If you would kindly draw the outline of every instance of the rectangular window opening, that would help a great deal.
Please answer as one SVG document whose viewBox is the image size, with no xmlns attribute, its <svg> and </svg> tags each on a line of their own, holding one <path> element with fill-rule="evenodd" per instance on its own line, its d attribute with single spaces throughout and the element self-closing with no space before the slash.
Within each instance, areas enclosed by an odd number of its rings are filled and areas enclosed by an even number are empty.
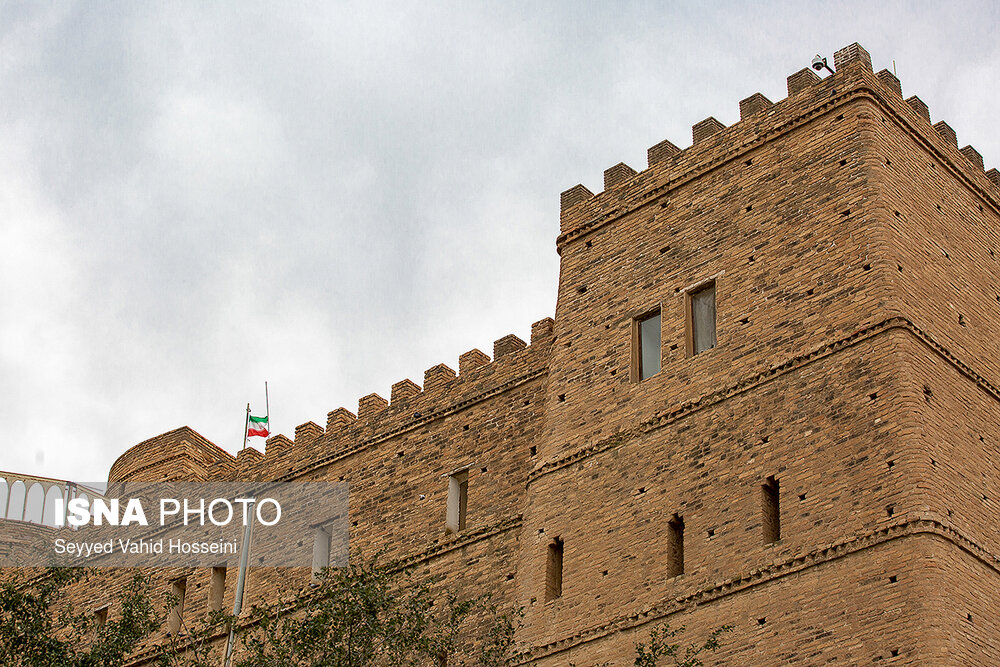
<svg viewBox="0 0 1000 667">
<path fill-rule="evenodd" d="M 545 596 L 546 601 L 550 601 L 562 596 L 563 564 L 564 544 L 561 538 L 555 538 L 549 545 L 547 551 L 546 583 Z"/>
<path fill-rule="evenodd" d="M 209 612 L 221 611 L 223 607 L 223 602 L 225 593 L 226 573 L 226 567 L 213 567 L 211 571 L 211 578 L 209 592 Z"/>
<path fill-rule="evenodd" d="M 183 619 L 186 591 L 186 578 L 182 578 L 172 582 L 171 587 L 171 594 L 173 598 L 173 605 L 168 616 L 168 630 L 171 635 L 176 635 L 182 630 L 183 624 Z"/>
<path fill-rule="evenodd" d="M 312 564 L 312 583 L 319 583 L 323 570 L 329 567 L 330 561 L 331 529 L 326 526 L 318 526 L 314 532 L 314 542 Z"/>
<path fill-rule="evenodd" d="M 633 377 L 639 381 L 647 379 L 660 371 L 661 367 L 661 311 L 657 309 L 636 318 L 633 322 Z"/>
<path fill-rule="evenodd" d="M 668 540 L 667 561 L 668 577 L 674 577 L 684 573 L 684 523 L 682 517 L 674 513 L 672 518 L 668 523 Z"/>
<path fill-rule="evenodd" d="M 687 339 L 689 355 L 693 356 L 715 347 L 717 343 L 716 332 L 716 285 L 714 280 L 686 293 L 687 317 Z"/>
<path fill-rule="evenodd" d="M 763 535 L 763 544 L 771 544 L 776 542 L 781 538 L 780 525 L 779 482 L 771 475 L 761 487 Z"/>
<path fill-rule="evenodd" d="M 468 499 L 468 470 L 449 475 L 449 484 L 447 506 L 446 533 L 455 533 L 460 532 L 466 528 L 467 505 Z"/>
<path fill-rule="evenodd" d="M 107 623 L 109 611 L 108 605 L 94 611 L 94 618 L 95 624 L 97 628 L 101 628 Z"/>
</svg>

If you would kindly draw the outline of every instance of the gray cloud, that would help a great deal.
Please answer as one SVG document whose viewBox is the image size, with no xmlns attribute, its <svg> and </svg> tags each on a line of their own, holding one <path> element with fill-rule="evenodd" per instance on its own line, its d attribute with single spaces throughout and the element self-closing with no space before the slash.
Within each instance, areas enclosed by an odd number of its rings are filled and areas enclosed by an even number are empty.
<svg viewBox="0 0 1000 667">
<path fill-rule="evenodd" d="M 776 3 L 750 9 L 736 3 L 377 4 L 177 3 L 8 3 L 0 8 L 0 236 L 5 251 L 0 273 L 1 468 L 87 481 L 103 479 L 113 459 L 133 443 L 186 423 L 231 452 L 239 448 L 246 401 L 263 408 L 263 380 L 271 381 L 273 425 L 286 433 L 342 404 L 353 409 L 358 397 L 408 376 L 420 383 L 424 369 L 476 346 L 490 353 L 492 340 L 513 331 L 526 339 L 531 322 L 554 312 L 557 271 L 558 193 L 578 181 L 600 191 L 602 169 L 620 161 L 644 168 L 646 147 L 666 138 L 686 147 L 692 124 L 712 114 L 727 124 L 738 120 L 738 100 L 758 90 L 775 100 L 784 97 L 784 76 L 854 40 L 869 48 L 877 68 L 896 66 L 906 94 L 918 94 L 993 166 L 1000 154 L 992 120 L 997 103 L 997 10 L 985 2 L 956 7 L 930 3 Z"/>
</svg>

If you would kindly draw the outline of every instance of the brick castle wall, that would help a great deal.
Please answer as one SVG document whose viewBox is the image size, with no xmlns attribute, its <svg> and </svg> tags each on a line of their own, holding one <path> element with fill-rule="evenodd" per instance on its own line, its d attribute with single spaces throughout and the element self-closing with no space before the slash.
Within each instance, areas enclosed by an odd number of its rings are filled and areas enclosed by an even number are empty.
<svg viewBox="0 0 1000 667">
<path fill-rule="evenodd" d="M 361 398 L 356 413 L 339 407 L 320 425 L 311 421 L 234 459 L 186 427 L 139 444 L 115 462 L 108 479 L 331 480 L 350 484 L 351 549 L 403 559 L 438 587 L 471 595 L 490 591 L 498 602 L 526 610 L 517 639 L 523 665 L 631 665 L 634 645 L 659 621 L 689 627 L 684 640 L 697 641 L 722 624 L 735 626 L 707 665 L 862 664 L 964 665 L 1000 663 L 1000 616 L 992 603 L 1000 571 L 1000 531 L 993 520 L 1000 492 L 1000 176 L 939 121 L 886 70 L 874 74 L 869 55 L 856 43 L 835 54 L 836 74 L 821 79 L 809 68 L 787 77 L 788 97 L 774 104 L 758 92 L 740 102 L 741 121 L 728 128 L 712 117 L 692 126 L 693 145 L 682 151 L 668 139 L 650 148 L 645 171 L 620 163 L 604 173 L 604 191 L 596 195 L 580 184 L 562 193 L 558 250 L 562 260 L 555 317 L 534 324 L 530 345 L 510 335 L 497 341 L 491 357 L 475 349 L 459 356 L 458 372 L 442 364 L 427 370 L 421 386 L 406 379 L 393 386 L 389 401 L 375 394 Z M 688 348 L 687 293 L 710 279 L 716 284 L 717 347 L 693 356 Z M 634 320 L 655 308 L 661 313 L 661 372 L 640 382 L 633 366 Z M 309 572 L 251 571 L 247 604 L 289 597 L 308 583 Z M 446 534 L 447 475 L 459 469 L 470 475 L 466 530 Z M 166 589 L 170 577 L 189 574 L 187 615 L 205 615 L 209 572 L 157 573 Z M 781 539 L 767 542 L 761 487 L 771 477 L 779 484 Z M 547 600 L 547 552 L 556 539 L 563 544 L 562 595 Z M 673 573 L 669 522 L 683 519 L 684 573 Z M 89 587 L 78 594 L 89 605 L 99 605 L 110 589 Z"/>
</svg>

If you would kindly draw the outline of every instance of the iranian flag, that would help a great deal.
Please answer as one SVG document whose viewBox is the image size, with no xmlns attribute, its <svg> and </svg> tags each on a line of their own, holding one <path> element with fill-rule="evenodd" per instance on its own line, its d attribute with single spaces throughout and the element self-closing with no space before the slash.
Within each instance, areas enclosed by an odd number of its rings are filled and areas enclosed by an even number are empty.
<svg viewBox="0 0 1000 667">
<path fill-rule="evenodd" d="M 258 436 L 267 437 L 269 434 L 268 416 L 260 417 L 250 415 L 247 433 L 247 437 Z"/>
</svg>

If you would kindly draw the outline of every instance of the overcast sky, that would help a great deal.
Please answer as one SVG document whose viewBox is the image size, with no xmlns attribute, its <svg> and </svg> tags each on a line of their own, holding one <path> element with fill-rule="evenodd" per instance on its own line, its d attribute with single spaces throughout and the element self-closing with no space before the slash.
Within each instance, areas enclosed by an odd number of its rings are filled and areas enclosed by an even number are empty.
<svg viewBox="0 0 1000 667">
<path fill-rule="evenodd" d="M 579 182 L 600 192 L 603 169 L 622 161 L 643 170 L 646 148 L 664 139 L 690 146 L 692 124 L 712 115 L 728 125 L 739 120 L 738 101 L 759 90 L 775 102 L 785 97 L 785 76 L 855 40 L 870 50 L 876 70 L 895 65 L 905 96 L 917 95 L 991 166 L 1000 166 L 998 11 L 993 3 L 875 3 L 851 3 L 487 3 L 3 2 L 0 12 L 0 469 L 83 481 L 103 481 L 111 464 L 128 446 L 186 424 L 232 453 L 241 447 L 246 402 L 264 412 L 264 380 L 269 380 L 273 430 L 290 434 L 305 420 L 325 425 L 325 413 L 373 391 L 388 398 L 391 383 L 408 377 L 421 384 L 424 370 L 476 347 L 491 354 L 493 340 L 512 332 L 527 340 L 532 322 L 555 313 L 559 192 Z"/>
</svg>

